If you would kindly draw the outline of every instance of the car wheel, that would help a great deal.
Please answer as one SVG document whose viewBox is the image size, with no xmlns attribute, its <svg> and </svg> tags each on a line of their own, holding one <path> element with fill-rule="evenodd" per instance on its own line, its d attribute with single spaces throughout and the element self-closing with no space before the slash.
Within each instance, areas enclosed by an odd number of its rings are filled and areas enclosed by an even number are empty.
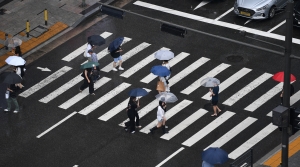
<svg viewBox="0 0 300 167">
<path fill-rule="evenodd" d="M 270 19 L 274 17 L 275 15 L 275 8 L 276 7 L 272 6 L 269 11 L 268 19 L 269 17 Z"/>
</svg>

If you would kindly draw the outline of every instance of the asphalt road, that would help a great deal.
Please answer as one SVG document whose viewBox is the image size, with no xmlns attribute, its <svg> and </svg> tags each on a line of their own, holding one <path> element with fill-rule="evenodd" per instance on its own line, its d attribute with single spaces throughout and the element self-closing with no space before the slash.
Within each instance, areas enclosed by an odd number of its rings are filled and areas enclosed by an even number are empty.
<svg viewBox="0 0 300 167">
<path fill-rule="evenodd" d="M 280 103 L 279 95 L 282 85 L 272 80 L 271 76 L 275 73 L 283 70 L 283 58 L 273 54 L 192 32 L 188 32 L 184 38 L 161 32 L 159 28 L 161 23 L 130 14 L 126 14 L 123 20 L 107 17 L 27 66 L 25 88 L 18 99 L 22 110 L 17 114 L 12 113 L 6 114 L 0 113 L 1 138 L 0 147 L 0 161 L 3 166 L 151 166 L 159 165 L 166 166 L 201 166 L 201 151 L 216 141 L 221 148 L 228 152 L 231 159 L 222 166 L 226 166 L 250 147 L 254 147 L 254 162 L 280 143 L 282 134 L 271 124 L 272 118 L 267 114 Z M 174 136 L 163 136 L 160 129 L 154 135 L 148 134 L 147 128 L 156 117 L 156 108 L 158 104 L 154 97 L 157 93 L 155 89 L 156 85 L 156 79 L 144 78 L 150 74 L 151 67 L 162 63 L 152 58 L 154 53 L 162 47 L 169 48 L 177 56 L 169 63 L 172 67 L 171 90 L 179 99 L 175 104 L 168 104 L 168 118 L 167 125 Z M 138 5 L 135 0 L 124 9 L 206 32 L 273 49 L 280 50 L 276 47 L 258 42 L 240 35 L 238 30 L 229 27 L 219 26 L 151 9 Z M 89 96 L 87 92 L 79 93 L 79 87 L 82 83 L 82 79 L 78 75 L 82 72 L 79 67 L 85 60 L 81 51 L 75 50 L 85 45 L 87 37 L 94 34 L 106 36 L 106 44 L 95 49 L 100 58 L 101 80 L 96 83 L 95 96 Z M 191 1 L 143 1 L 159 6 L 212 19 L 216 18 L 232 7 L 233 1 L 217 2 L 212 2 L 195 10 L 191 10 L 200 3 Z M 140 111 L 142 129 L 134 134 L 126 133 L 120 125 L 126 118 L 125 107 L 118 104 L 126 104 L 129 90 L 138 87 L 146 88 L 151 90 L 148 95 L 142 98 Z M 211 117 L 212 108 L 204 97 L 208 89 L 193 83 L 200 78 L 213 75 L 229 85 L 220 92 L 219 107 L 223 110 L 217 118 Z M 127 37 L 128 42 L 122 45 L 125 71 L 115 72 L 111 70 L 112 58 L 106 53 L 106 49 L 111 40 L 121 36 Z M 273 20 L 250 22 L 245 25 L 249 28 L 267 31 L 283 21 L 283 14 L 279 14 Z M 229 14 L 219 20 L 230 23 L 242 24 L 248 20 Z M 292 60 L 291 72 L 299 79 L 299 60 Z M 296 94 L 292 97 L 295 105 L 299 105 L 299 85 L 295 81 L 294 85 Z M 284 43 L 271 37 L 260 37 L 249 33 L 253 37 L 278 44 Z M 229 61 L 229 56 L 238 56 L 243 61 L 237 62 Z M 293 43 L 293 53 L 296 54 L 300 44 Z M 284 30 L 275 29 L 276 34 L 284 35 Z M 36 67 L 49 68 L 50 72 L 40 70 Z M 230 77 L 235 74 L 240 76 L 236 81 Z M 294 38 L 300 38 L 295 32 Z"/>
</svg>

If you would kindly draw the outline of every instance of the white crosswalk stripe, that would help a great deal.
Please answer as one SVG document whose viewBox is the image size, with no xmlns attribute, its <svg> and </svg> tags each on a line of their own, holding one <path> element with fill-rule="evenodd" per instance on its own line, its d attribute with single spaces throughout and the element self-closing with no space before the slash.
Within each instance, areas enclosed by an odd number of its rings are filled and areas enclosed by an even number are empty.
<svg viewBox="0 0 300 167">
<path fill-rule="evenodd" d="M 171 65 L 169 66 L 173 66 L 175 65 L 182 60 L 188 56 L 189 56 L 189 53 L 182 52 L 176 56 L 168 62 Z M 151 73 L 149 74 L 141 80 L 142 81 L 140 82 L 149 83 L 156 78 L 158 77 Z M 193 66 L 192 66 L 190 67 L 195 67 Z M 149 70 L 150 72 L 150 69 Z"/>
<path fill-rule="evenodd" d="M 68 82 L 63 85 L 54 91 L 43 98 L 39 100 L 40 102 L 47 103 L 54 99 L 55 98 L 60 95 L 64 92 L 70 89 L 70 88 L 78 83 L 83 80 L 83 78 L 80 73 L 79 75 L 72 79 Z"/>
<path fill-rule="evenodd" d="M 169 140 L 175 136 L 189 126 L 204 115 L 209 111 L 202 109 L 200 109 L 194 113 L 187 118 L 176 126 L 169 131 L 169 133 L 165 134 L 162 136 L 161 137 L 162 139 Z"/>
<path fill-rule="evenodd" d="M 89 91 L 87 87 L 86 89 L 85 89 L 81 92 L 80 92 L 76 95 L 59 106 L 60 108 L 67 109 L 81 100 L 85 97 L 89 95 Z M 107 83 L 107 82 L 111 80 L 110 78 L 104 77 L 102 78 L 94 84 L 94 89 L 96 90 L 100 87 Z M 79 92 L 79 87 L 78 90 Z"/>
<path fill-rule="evenodd" d="M 128 59 L 135 55 L 141 51 L 145 49 L 149 46 L 151 45 L 151 44 L 144 42 L 134 48 L 127 52 L 123 55 L 122 56 L 122 61 L 124 62 Z M 112 63 L 109 63 L 109 64 L 102 68 L 101 71 L 108 72 L 110 72 L 111 71 L 113 67 L 112 68 Z"/>
<path fill-rule="evenodd" d="M 68 62 L 72 60 L 84 52 L 87 46 L 87 43 L 83 45 L 77 49 L 66 56 L 61 60 L 63 60 Z M 105 39 L 111 35 L 113 34 L 109 32 L 105 32 L 99 35 Z"/>
<path fill-rule="evenodd" d="M 231 117 L 235 114 L 235 113 L 228 111 L 227 111 L 218 117 L 213 121 L 206 126 L 191 137 L 182 143 L 183 145 L 191 147 L 193 145 L 204 137 L 215 129 Z"/>
<path fill-rule="evenodd" d="M 99 107 L 112 98 L 116 96 L 116 95 L 120 93 L 130 86 L 132 84 L 125 83 L 123 83 L 121 84 L 103 96 L 86 107 L 79 112 L 77 112 L 83 115 L 87 115 Z"/>
<path fill-rule="evenodd" d="M 265 73 L 263 74 L 259 77 L 257 78 L 246 86 L 233 95 L 224 102 L 223 103 L 223 104 L 231 106 L 247 94 L 253 90 L 264 82 L 271 77 L 272 77 L 272 74 Z"/>
<path fill-rule="evenodd" d="M 271 133 L 276 129 L 279 127 L 275 126 L 271 123 L 270 124 L 253 136 L 248 140 L 236 149 L 229 154 L 228 157 L 232 159 L 236 159 L 237 158 L 252 147 L 260 141 Z"/>
<path fill-rule="evenodd" d="M 24 97 L 25 97 L 25 98 L 31 95 L 41 89 L 45 86 L 49 84 L 64 74 L 72 69 L 71 67 L 65 66 L 64 67 L 60 69 L 52 74 L 35 85 L 31 87 L 25 91 L 18 95 Z"/>
<path fill-rule="evenodd" d="M 244 68 L 240 70 L 233 75 L 228 78 L 219 85 L 219 94 L 231 85 L 247 74 L 251 71 L 251 69 L 245 68 Z M 208 100 L 212 99 L 211 98 L 210 95 L 211 93 L 209 92 L 201 98 Z"/>
<path fill-rule="evenodd" d="M 126 100 L 125 100 L 121 103 L 116 106 L 112 109 L 107 112 L 98 118 L 99 120 L 106 121 L 108 120 L 117 114 L 123 111 L 124 111 L 124 110 L 127 106 L 129 99 L 128 97 Z M 152 91 L 151 90 L 144 88 L 142 89 L 144 89 L 148 92 Z"/>
<path fill-rule="evenodd" d="M 212 70 L 197 80 L 189 86 L 183 90 L 182 89 L 181 93 L 189 95 L 191 93 L 197 89 L 201 86 L 201 81 L 206 78 L 209 77 L 213 77 L 221 72 L 230 66 L 229 64 L 225 64 L 224 63 L 220 64 L 220 65 L 216 67 Z"/>
<path fill-rule="evenodd" d="M 110 53 L 108 50 L 108 48 L 103 49 L 101 52 L 100 51 L 97 55 L 97 59 L 100 60 L 101 59 Z M 122 46 L 128 42 L 131 41 L 131 38 L 125 37 L 124 38 L 122 45 Z M 87 59 L 86 61 L 81 64 L 81 65 L 88 62 Z"/>
<path fill-rule="evenodd" d="M 192 103 L 192 101 L 186 100 L 186 99 L 182 101 L 175 106 L 171 108 L 168 112 L 165 113 L 165 116 L 167 120 L 169 119 L 176 114 Z M 148 131 L 155 126 L 156 126 L 157 122 L 157 119 L 156 119 L 142 129 L 139 131 L 147 134 L 151 131 Z"/>
<path fill-rule="evenodd" d="M 256 118 L 248 117 L 246 119 L 241 122 L 225 134 L 220 138 L 210 145 L 203 150 L 205 150 L 211 147 L 216 147 L 220 148 L 221 147 L 237 135 L 252 124 L 257 120 Z"/>
<path fill-rule="evenodd" d="M 153 53 L 152 54 L 145 58 L 141 61 L 139 62 L 135 65 L 130 68 L 120 75 L 121 76 L 127 78 L 129 77 L 142 68 L 154 60 L 155 60 L 155 57 L 154 56 L 157 51 Z M 161 50 L 171 50 L 167 48 L 162 47 L 164 48 L 158 49 Z"/>
<path fill-rule="evenodd" d="M 254 111 L 259 107 L 269 100 L 273 97 L 280 92 L 281 92 L 283 85 L 283 83 L 280 83 L 278 84 L 274 87 L 264 94 L 259 98 L 246 107 L 245 110 L 253 112 Z"/>
</svg>

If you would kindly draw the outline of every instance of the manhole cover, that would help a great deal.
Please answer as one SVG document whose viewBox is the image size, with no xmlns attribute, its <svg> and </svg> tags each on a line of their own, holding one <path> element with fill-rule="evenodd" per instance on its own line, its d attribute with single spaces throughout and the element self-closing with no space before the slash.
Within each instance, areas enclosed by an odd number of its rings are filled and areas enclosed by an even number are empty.
<svg viewBox="0 0 300 167">
<path fill-rule="evenodd" d="M 230 62 L 231 62 L 235 63 L 240 62 L 244 60 L 244 57 L 237 55 L 229 55 L 231 56 L 227 56 L 226 59 Z"/>
</svg>

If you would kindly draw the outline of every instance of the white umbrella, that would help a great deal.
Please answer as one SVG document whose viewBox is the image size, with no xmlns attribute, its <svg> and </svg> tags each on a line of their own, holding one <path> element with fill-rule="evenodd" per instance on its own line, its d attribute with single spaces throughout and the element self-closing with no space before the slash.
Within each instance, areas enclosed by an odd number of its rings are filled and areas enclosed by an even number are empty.
<svg viewBox="0 0 300 167">
<path fill-rule="evenodd" d="M 22 57 L 16 56 L 9 56 L 5 61 L 7 64 L 15 66 L 20 66 L 25 64 L 26 62 Z"/>
<path fill-rule="evenodd" d="M 173 58 L 174 58 L 174 53 L 168 50 L 160 50 L 155 53 L 154 57 L 159 60 L 169 60 Z"/>
<path fill-rule="evenodd" d="M 161 101 L 164 97 L 164 102 L 169 103 L 173 103 L 177 101 L 178 99 L 173 93 L 169 92 L 163 92 L 155 96 L 157 100 Z"/>
<path fill-rule="evenodd" d="M 5 40 L 5 46 L 9 47 L 13 47 L 20 46 L 22 44 L 22 40 L 16 37 L 12 37 L 14 38 L 9 38 Z"/>
<path fill-rule="evenodd" d="M 216 83 L 218 86 L 220 83 L 220 81 L 218 79 L 210 77 L 203 79 L 200 84 L 202 85 L 200 86 L 209 87 L 214 87 Z"/>
</svg>

